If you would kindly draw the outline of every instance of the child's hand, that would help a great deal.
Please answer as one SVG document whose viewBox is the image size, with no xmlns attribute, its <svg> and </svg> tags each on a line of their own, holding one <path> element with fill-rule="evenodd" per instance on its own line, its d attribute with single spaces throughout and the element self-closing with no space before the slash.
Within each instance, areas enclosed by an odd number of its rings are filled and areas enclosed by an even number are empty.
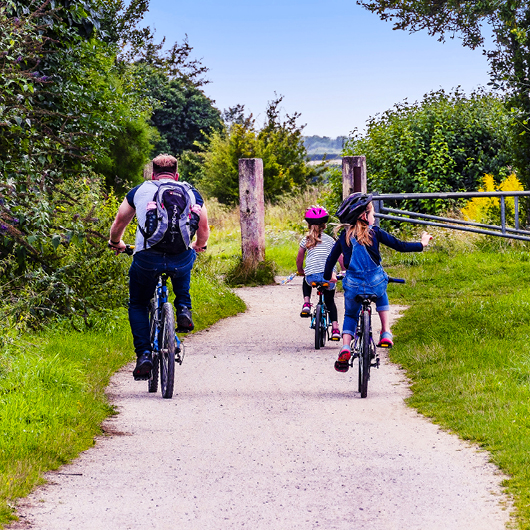
<svg viewBox="0 0 530 530">
<path fill-rule="evenodd" d="M 428 246 L 430 241 L 433 239 L 432 235 L 426 232 L 423 232 L 421 236 L 421 242 L 424 248 Z"/>
</svg>

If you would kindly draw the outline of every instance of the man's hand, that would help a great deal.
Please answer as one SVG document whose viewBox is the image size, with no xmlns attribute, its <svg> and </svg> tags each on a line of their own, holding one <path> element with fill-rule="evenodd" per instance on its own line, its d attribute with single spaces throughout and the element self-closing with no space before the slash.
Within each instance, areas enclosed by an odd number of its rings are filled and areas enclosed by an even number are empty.
<svg viewBox="0 0 530 530">
<path fill-rule="evenodd" d="M 206 245 L 198 247 L 196 241 L 193 241 L 190 246 L 197 252 L 205 252 L 207 248 L 207 246 Z"/>
<path fill-rule="evenodd" d="M 108 243 L 108 247 L 114 250 L 115 250 L 115 254 L 117 255 L 125 251 L 126 245 L 121 239 L 118 243 L 117 243 L 109 239 Z"/>
</svg>

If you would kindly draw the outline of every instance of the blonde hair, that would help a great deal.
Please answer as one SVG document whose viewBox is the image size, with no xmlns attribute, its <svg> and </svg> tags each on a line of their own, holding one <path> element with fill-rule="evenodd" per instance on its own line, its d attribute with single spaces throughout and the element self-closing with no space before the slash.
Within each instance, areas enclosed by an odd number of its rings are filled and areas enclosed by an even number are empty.
<svg viewBox="0 0 530 530">
<path fill-rule="evenodd" d="M 309 250 L 315 247 L 317 244 L 322 242 L 322 234 L 327 224 L 319 224 L 317 225 L 313 224 L 309 226 L 309 231 L 306 237 L 306 250 Z"/>
<path fill-rule="evenodd" d="M 367 223 L 366 219 L 360 219 L 368 213 L 373 209 L 373 205 L 370 201 L 364 213 L 359 217 L 354 225 L 342 225 L 340 226 L 346 229 L 346 242 L 348 246 L 351 246 L 351 240 L 354 236 L 358 243 L 364 246 L 368 246 L 372 244 L 372 236 L 371 229 Z"/>
</svg>

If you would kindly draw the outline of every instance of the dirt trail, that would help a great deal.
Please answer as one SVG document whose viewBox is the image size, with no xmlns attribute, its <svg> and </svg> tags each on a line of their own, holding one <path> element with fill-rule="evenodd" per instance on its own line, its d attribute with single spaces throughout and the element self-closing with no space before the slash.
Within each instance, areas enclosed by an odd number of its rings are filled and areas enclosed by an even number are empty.
<svg viewBox="0 0 530 530">
<path fill-rule="evenodd" d="M 355 373 L 339 374 L 332 369 L 338 348 L 334 342 L 315 352 L 307 319 L 300 319 L 301 279 L 288 285 L 238 290 L 249 310 L 186 339 L 186 359 L 176 372 L 176 394 L 171 401 L 146 392 L 146 383 L 132 382 L 131 365 L 114 377 L 108 391 L 120 414 L 107 421 L 104 429 L 114 434 L 98 438 L 97 444 L 73 463 L 47 476 L 49 483 L 19 503 L 20 521 L 10 527 L 44 530 L 123 530 L 127 529 L 216 530 L 243 528 L 254 530 L 332 529 L 406 530 L 471 530 L 504 529 L 509 517 L 508 501 L 499 487 L 502 478 L 487 456 L 439 429 L 403 404 L 409 390 L 401 372 L 383 357 L 381 368 L 373 373 L 367 400 L 358 398 Z"/>
</svg>

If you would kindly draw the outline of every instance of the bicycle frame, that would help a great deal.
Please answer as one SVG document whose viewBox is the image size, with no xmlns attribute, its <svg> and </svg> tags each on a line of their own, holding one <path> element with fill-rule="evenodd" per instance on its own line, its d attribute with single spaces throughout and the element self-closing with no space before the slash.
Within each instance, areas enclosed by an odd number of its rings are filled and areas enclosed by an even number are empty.
<svg viewBox="0 0 530 530">
<path fill-rule="evenodd" d="M 159 352 L 158 337 L 161 330 L 162 320 L 162 308 L 164 304 L 168 302 L 168 289 L 167 285 L 168 275 L 164 273 L 159 276 L 153 299 L 156 310 L 155 313 L 155 324 L 157 331 L 154 335 L 153 342 L 153 354 L 158 356 Z M 177 334 L 175 333 L 176 348 L 175 353 L 175 359 L 178 364 L 182 364 L 183 358 L 181 355 L 181 342 Z"/>
</svg>

